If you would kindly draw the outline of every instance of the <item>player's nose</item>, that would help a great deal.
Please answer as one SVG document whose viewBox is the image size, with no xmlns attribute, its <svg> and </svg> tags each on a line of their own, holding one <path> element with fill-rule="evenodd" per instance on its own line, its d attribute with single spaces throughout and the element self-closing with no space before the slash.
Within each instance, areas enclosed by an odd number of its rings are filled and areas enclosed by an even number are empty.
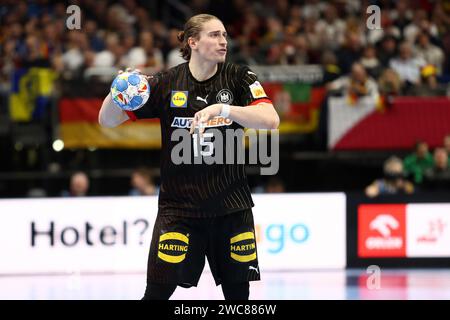
<svg viewBox="0 0 450 320">
<path fill-rule="evenodd" d="M 221 37 L 220 35 L 219 44 L 222 46 L 226 46 L 227 44 L 227 40 L 225 36 L 224 38 L 223 34 Z"/>
</svg>

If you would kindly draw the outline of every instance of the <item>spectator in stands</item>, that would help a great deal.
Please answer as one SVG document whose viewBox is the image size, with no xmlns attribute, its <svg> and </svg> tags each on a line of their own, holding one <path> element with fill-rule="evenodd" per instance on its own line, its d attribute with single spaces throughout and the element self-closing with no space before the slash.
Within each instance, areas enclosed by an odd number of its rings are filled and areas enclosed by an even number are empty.
<svg viewBox="0 0 450 320">
<path fill-rule="evenodd" d="M 73 31 L 67 35 L 68 39 L 68 43 L 66 44 L 67 50 L 59 57 L 55 57 L 55 64 L 58 69 L 56 70 L 60 72 L 66 77 L 72 77 L 79 71 L 82 66 L 84 62 L 83 52 L 82 45 L 82 33 L 77 31 Z"/>
<path fill-rule="evenodd" d="M 315 26 L 317 22 L 317 19 L 312 16 L 307 18 L 306 18 L 304 22 L 304 28 L 303 33 L 306 38 L 308 45 L 310 49 L 311 50 L 316 53 L 320 52 L 322 49 L 322 42 L 321 37 L 317 32 Z"/>
<path fill-rule="evenodd" d="M 100 33 L 98 29 L 97 22 L 94 20 L 87 20 L 85 24 L 85 30 L 91 49 L 96 52 L 99 52 L 103 50 L 105 46 L 103 39 L 100 35 Z"/>
<path fill-rule="evenodd" d="M 375 79 L 376 79 L 380 76 L 382 69 L 382 68 L 381 64 L 376 55 L 376 49 L 373 45 L 369 45 L 364 48 L 363 54 L 360 60 L 359 61 L 364 68 L 366 69 L 368 74 Z"/>
<path fill-rule="evenodd" d="M 93 63 L 94 67 L 114 67 L 120 60 L 124 53 L 120 43 L 118 33 L 109 33 L 106 38 L 106 45 L 105 49 L 97 53 L 96 54 Z"/>
<path fill-rule="evenodd" d="M 408 177 L 411 177 L 413 181 L 417 184 L 421 184 L 423 180 L 423 174 L 425 171 L 433 166 L 433 158 L 429 151 L 427 142 L 422 141 L 417 141 L 414 148 L 414 152 L 405 158 L 403 163 L 405 171 Z"/>
<path fill-rule="evenodd" d="M 70 179 L 70 186 L 69 190 L 64 190 L 61 195 L 64 197 L 83 197 L 88 195 L 90 184 L 89 178 L 85 172 L 80 171 L 73 174 Z"/>
<path fill-rule="evenodd" d="M 171 49 L 170 50 L 167 55 L 166 64 L 166 69 L 169 69 L 187 61 L 182 58 L 182 57 L 179 50 L 179 42 L 177 36 L 179 31 L 175 29 L 171 29 L 169 32 L 169 45 Z"/>
<path fill-rule="evenodd" d="M 282 46 L 282 50 L 280 60 L 280 64 L 287 65 L 285 64 L 296 65 L 308 64 L 309 59 L 308 54 L 308 47 L 306 39 L 303 35 L 297 35 L 295 38 L 294 35 L 289 35 L 289 39 L 286 39 Z"/>
<path fill-rule="evenodd" d="M 443 146 L 446 150 L 450 158 L 450 134 L 447 134 L 444 138 L 443 142 Z"/>
<path fill-rule="evenodd" d="M 362 55 L 363 48 L 361 40 L 360 34 L 354 31 L 347 31 L 345 37 L 345 43 L 341 48 L 337 50 L 337 55 L 339 63 L 343 71 L 343 73 L 347 73 L 351 71 L 352 66 L 355 62 L 359 61 Z"/>
<path fill-rule="evenodd" d="M 337 13 L 336 7 L 332 3 L 328 3 L 325 8 L 324 13 L 324 19 L 319 20 L 316 25 L 316 31 L 322 38 L 322 47 L 328 49 L 334 50 L 338 49 L 341 44 L 344 40 L 344 34 L 346 29 L 346 25 L 344 21 L 340 19 Z"/>
<path fill-rule="evenodd" d="M 378 110 L 382 112 L 387 109 L 391 108 L 395 97 L 402 93 L 402 82 L 398 74 L 392 69 L 386 68 L 382 73 L 378 80 L 378 85 L 380 94 L 380 98 L 376 105 Z"/>
<path fill-rule="evenodd" d="M 128 54 L 130 58 L 129 63 L 137 68 L 143 70 L 146 68 L 152 68 L 152 73 L 160 71 L 164 68 L 164 61 L 162 53 L 160 49 L 154 46 L 154 40 L 153 35 L 151 31 L 143 31 L 140 35 L 140 40 L 139 47 L 132 48 Z"/>
<path fill-rule="evenodd" d="M 361 97 L 369 96 L 376 100 L 379 96 L 378 87 L 374 79 L 368 76 L 366 71 L 363 66 L 359 63 L 354 63 L 352 66 L 350 75 L 340 77 L 328 85 L 328 90 L 332 92 L 341 92 L 345 96 L 346 96 L 350 99 L 350 103 L 353 104 Z"/>
<path fill-rule="evenodd" d="M 446 96 L 447 89 L 445 85 L 438 83 L 437 76 L 437 70 L 435 66 L 429 64 L 421 67 L 421 79 L 420 83 L 413 86 L 406 92 L 407 95 L 416 96 Z"/>
<path fill-rule="evenodd" d="M 400 31 L 403 38 L 403 31 L 406 26 L 410 24 L 413 16 L 413 12 L 409 3 L 409 0 L 397 0 L 395 3 L 395 8 L 391 13 L 391 17 L 394 22 L 394 24 Z"/>
<path fill-rule="evenodd" d="M 437 69 L 437 74 L 439 75 L 441 74 L 445 56 L 443 50 L 437 46 L 432 44 L 430 41 L 430 37 L 428 33 L 423 31 L 417 35 L 417 44 L 415 47 L 415 54 L 417 57 L 422 59 L 428 64 L 434 65 Z"/>
<path fill-rule="evenodd" d="M 390 67 L 396 71 L 408 89 L 412 85 L 420 84 L 420 68 L 426 64 L 424 59 L 414 57 L 411 46 L 408 42 L 402 42 L 399 48 L 399 56 L 396 58 L 390 60 Z"/>
<path fill-rule="evenodd" d="M 159 189 L 154 183 L 152 174 L 150 170 L 144 167 L 140 167 L 133 171 L 131 178 L 131 184 L 132 188 L 129 192 L 130 197 L 131 196 L 156 195 L 159 193 Z"/>
<path fill-rule="evenodd" d="M 384 70 L 379 78 L 378 83 L 380 93 L 385 96 L 396 96 L 401 94 L 402 84 L 402 82 L 399 76 L 393 69 L 388 68 Z"/>
<path fill-rule="evenodd" d="M 378 50 L 377 51 L 377 55 L 379 59 L 382 66 L 387 67 L 389 66 L 389 62 L 397 55 L 397 40 L 394 36 L 390 35 L 385 35 L 381 41 L 377 43 Z"/>
<path fill-rule="evenodd" d="M 424 174 L 424 183 L 425 187 L 429 190 L 437 191 L 450 190 L 450 168 L 448 160 L 448 154 L 445 148 L 436 148 L 434 152 L 434 166 L 426 170 Z"/>
<path fill-rule="evenodd" d="M 337 79 L 341 74 L 341 70 L 337 62 L 337 59 L 334 53 L 330 50 L 327 50 L 323 52 L 321 59 L 321 63 L 324 71 L 323 82 L 325 84 L 329 82 Z"/>
<path fill-rule="evenodd" d="M 236 52 L 232 53 L 233 55 L 233 61 L 238 64 L 251 65 L 257 65 L 260 58 L 258 54 L 258 49 L 256 46 L 249 43 L 249 39 L 243 36 L 241 36 L 236 39 L 236 42 L 238 44 Z M 177 52 L 179 53 L 179 49 Z"/>
<path fill-rule="evenodd" d="M 365 189 L 365 193 L 367 196 L 372 198 L 380 195 L 399 194 L 410 194 L 414 193 L 414 185 L 409 181 L 405 177 L 402 160 L 396 156 L 392 156 L 384 162 L 383 170 L 384 174 L 384 177 L 376 180 Z"/>
<path fill-rule="evenodd" d="M 427 10 L 419 9 L 414 12 L 414 16 L 413 20 L 404 30 L 404 39 L 412 44 L 416 41 L 417 37 L 420 32 L 424 31 L 428 33 L 433 37 L 438 37 L 438 30 L 435 24 L 430 22 L 427 15 Z"/>
<path fill-rule="evenodd" d="M 326 7 L 326 3 L 324 1 L 318 0 L 306 0 L 304 1 L 303 12 L 303 17 L 308 18 L 312 17 L 317 18 L 321 16 L 321 15 L 324 11 Z"/>
<path fill-rule="evenodd" d="M 366 30 L 365 33 L 366 33 L 367 43 L 372 44 L 380 43 L 388 37 L 393 37 L 396 41 L 396 39 L 400 38 L 400 31 L 397 26 L 394 25 L 389 10 L 381 10 L 380 22 L 381 28 L 379 29 Z"/>
</svg>

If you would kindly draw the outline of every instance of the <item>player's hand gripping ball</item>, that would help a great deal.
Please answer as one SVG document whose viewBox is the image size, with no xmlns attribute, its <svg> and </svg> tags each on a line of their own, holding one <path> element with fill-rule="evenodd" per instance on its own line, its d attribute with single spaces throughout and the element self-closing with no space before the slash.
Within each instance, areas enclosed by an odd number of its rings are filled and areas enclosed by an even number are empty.
<svg viewBox="0 0 450 320">
<path fill-rule="evenodd" d="M 136 110 L 142 107 L 147 101 L 149 97 L 150 93 L 150 88 L 147 80 L 145 75 L 143 75 L 136 71 L 130 72 L 127 71 L 119 74 L 112 83 L 111 88 L 111 96 L 114 103 L 122 109 L 127 111 L 131 111 Z"/>
</svg>

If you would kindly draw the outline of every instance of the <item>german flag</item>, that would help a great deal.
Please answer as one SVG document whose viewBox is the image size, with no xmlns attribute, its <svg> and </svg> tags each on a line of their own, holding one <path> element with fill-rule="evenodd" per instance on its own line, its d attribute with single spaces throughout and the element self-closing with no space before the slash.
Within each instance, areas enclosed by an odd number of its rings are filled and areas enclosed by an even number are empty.
<svg viewBox="0 0 450 320">
<path fill-rule="evenodd" d="M 145 149 L 155 149 L 161 147 L 161 137 L 159 121 L 158 119 L 143 120 L 136 122 L 129 121 L 115 128 L 107 128 L 101 127 L 98 123 L 98 116 L 103 100 L 95 98 L 64 98 L 59 101 L 59 111 L 60 125 L 59 138 L 63 140 L 66 148 L 87 148 L 91 147 L 102 148 L 122 148 Z"/>
</svg>

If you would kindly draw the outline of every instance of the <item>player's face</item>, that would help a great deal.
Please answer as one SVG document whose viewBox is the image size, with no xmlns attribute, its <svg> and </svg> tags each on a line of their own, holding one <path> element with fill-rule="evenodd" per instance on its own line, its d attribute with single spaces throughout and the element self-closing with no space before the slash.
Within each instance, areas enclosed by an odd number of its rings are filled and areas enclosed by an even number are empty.
<svg viewBox="0 0 450 320">
<path fill-rule="evenodd" d="M 216 19 L 213 19 L 203 24 L 202 29 L 200 36 L 196 43 L 196 50 L 199 56 L 205 60 L 219 63 L 225 61 L 227 50 L 227 34 L 222 22 Z"/>
</svg>

